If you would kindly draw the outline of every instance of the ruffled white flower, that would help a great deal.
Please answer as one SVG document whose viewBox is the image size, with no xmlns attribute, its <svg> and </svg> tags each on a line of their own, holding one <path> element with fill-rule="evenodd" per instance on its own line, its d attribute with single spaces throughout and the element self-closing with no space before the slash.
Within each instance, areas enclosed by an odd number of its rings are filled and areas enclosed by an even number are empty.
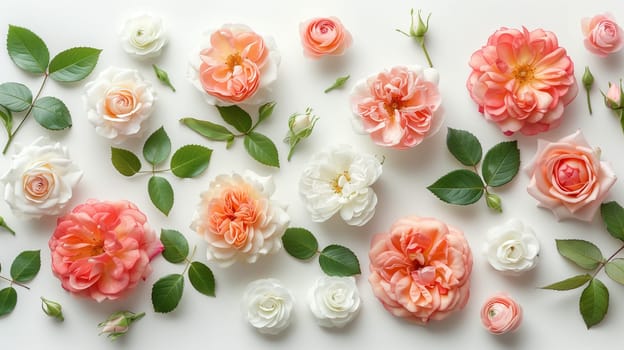
<svg viewBox="0 0 624 350">
<path fill-rule="evenodd" d="M 156 57 L 160 55 L 163 48 L 167 42 L 166 32 L 161 18 L 147 14 L 143 14 L 128 19 L 123 25 L 120 31 L 120 38 L 123 49 L 129 54 L 144 58 Z"/>
<path fill-rule="evenodd" d="M 299 190 L 308 211 L 315 222 L 324 222 L 338 212 L 344 221 L 349 225 L 360 226 L 364 225 L 373 217 L 377 201 L 377 197 L 371 186 L 375 183 L 382 173 L 382 167 L 380 161 L 373 155 L 358 152 L 352 147 L 348 145 L 338 145 L 315 154 L 304 170 L 299 183 Z"/>
<path fill-rule="evenodd" d="M 516 219 L 512 219 L 502 225 L 492 228 L 487 232 L 484 248 L 484 252 L 491 266 L 495 269 L 509 274 L 516 275 L 534 268 L 538 261 L 540 247 L 538 239 L 532 229 Z"/>
<path fill-rule="evenodd" d="M 245 315 L 249 323 L 261 333 L 275 335 L 281 332 L 290 325 L 293 310 L 294 298 L 290 291 L 281 285 L 280 282 L 274 279 L 261 279 L 252 282 L 248 285 L 243 295 L 242 308 Z"/>
<path fill-rule="evenodd" d="M 70 160 L 67 148 L 58 143 L 53 143 L 41 136 L 30 145 L 22 149 L 12 156 L 12 163 L 6 173 L 0 178 L 0 182 L 4 189 L 4 198 L 16 216 L 26 218 L 38 218 L 45 215 L 59 215 L 73 195 L 73 189 L 78 183 L 82 176 L 82 171 Z"/>
<path fill-rule="evenodd" d="M 137 70 L 131 69 L 122 69 L 114 67 L 110 67 L 100 73 L 96 80 L 85 85 L 86 92 L 83 99 L 86 106 L 88 119 L 95 127 L 97 133 L 102 136 L 111 140 L 115 143 L 121 143 L 129 137 L 140 135 L 142 123 L 149 117 L 153 110 L 153 103 L 155 99 L 155 94 L 150 83 L 143 80 Z"/>
<path fill-rule="evenodd" d="M 310 309 L 320 325 L 324 327 L 343 327 L 347 324 L 358 314 L 360 306 L 360 297 L 355 278 L 351 277 L 341 277 L 323 276 L 318 279 L 310 291 L 309 296 L 309 303 Z"/>
</svg>

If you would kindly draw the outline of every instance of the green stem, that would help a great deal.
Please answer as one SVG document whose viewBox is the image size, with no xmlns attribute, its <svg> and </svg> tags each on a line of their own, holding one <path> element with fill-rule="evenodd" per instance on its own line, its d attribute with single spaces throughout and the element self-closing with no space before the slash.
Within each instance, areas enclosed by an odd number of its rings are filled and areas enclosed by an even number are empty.
<svg viewBox="0 0 624 350">
<path fill-rule="evenodd" d="M 589 89 L 586 89 L 586 95 L 587 103 L 589 111 L 589 114 L 592 115 L 592 109 L 590 95 Z"/>
<path fill-rule="evenodd" d="M 598 272 L 605 267 L 607 263 L 608 263 L 619 253 L 623 250 L 624 250 L 624 245 L 623 245 L 614 253 L 605 260 L 601 262 L 596 270 L 592 275 L 592 279 L 596 276 Z"/>
<path fill-rule="evenodd" d="M 422 41 L 421 47 L 425 55 L 425 56 L 430 68 L 433 68 L 433 65 L 431 59 L 425 45 L 424 37 Z"/>
<path fill-rule="evenodd" d="M 21 283 L 5 277 L 1 275 L 0 274 L 0 279 L 2 279 L 11 283 L 12 284 L 14 284 L 24 288 L 28 290 L 30 290 L 31 289 L 27 286 Z"/>
<path fill-rule="evenodd" d="M 194 246 L 190 256 L 186 258 L 185 259 L 186 264 L 184 269 L 182 273 L 182 275 L 184 275 L 188 269 L 188 268 L 192 262 L 192 258 L 193 259 L 196 252 L 196 250 L 197 246 Z"/>
<path fill-rule="evenodd" d="M 153 175 L 157 173 L 162 173 L 167 172 L 172 170 L 170 169 L 166 169 L 156 170 L 152 169 L 151 171 L 146 170 L 144 171 L 138 171 L 137 174 L 151 174 Z"/>
</svg>

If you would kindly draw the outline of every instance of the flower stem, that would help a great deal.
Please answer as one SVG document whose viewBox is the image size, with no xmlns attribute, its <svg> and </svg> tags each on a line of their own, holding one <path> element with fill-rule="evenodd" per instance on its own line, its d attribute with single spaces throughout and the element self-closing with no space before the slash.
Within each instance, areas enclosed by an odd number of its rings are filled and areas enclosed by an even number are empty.
<svg viewBox="0 0 624 350">
<path fill-rule="evenodd" d="M 1 275 L 0 274 L 0 279 L 2 279 L 11 283 L 12 284 L 14 284 L 24 288 L 28 290 L 31 288 L 21 283 L 5 277 Z"/>
<path fill-rule="evenodd" d="M 433 68 L 433 65 L 427 49 L 425 45 L 424 37 L 422 41 L 421 47 L 425 55 L 425 56 L 430 68 Z"/>
<path fill-rule="evenodd" d="M 606 265 L 608 263 L 619 253 L 623 250 L 624 250 L 624 245 L 621 246 L 621 247 L 605 260 L 601 262 L 596 270 L 592 275 L 592 279 L 596 276 L 598 272 L 603 269 Z"/>
<path fill-rule="evenodd" d="M 589 114 L 592 115 L 592 111 L 591 100 L 589 90 L 586 90 L 586 95 L 587 103 L 589 111 Z"/>
</svg>

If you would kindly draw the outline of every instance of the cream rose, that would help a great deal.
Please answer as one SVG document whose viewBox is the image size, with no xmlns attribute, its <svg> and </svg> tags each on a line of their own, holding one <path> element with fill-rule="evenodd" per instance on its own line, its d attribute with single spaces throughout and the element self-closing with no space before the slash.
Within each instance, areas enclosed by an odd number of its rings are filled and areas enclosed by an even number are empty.
<svg viewBox="0 0 624 350">
<path fill-rule="evenodd" d="M 504 224 L 493 228 L 488 231 L 484 247 L 484 252 L 490 265 L 496 270 L 515 275 L 533 269 L 536 265 L 538 261 L 540 246 L 536 236 L 532 229 L 516 219 L 512 219 Z"/>
<path fill-rule="evenodd" d="M 279 281 L 272 279 L 262 279 L 251 282 L 247 287 L 243 296 L 242 309 L 249 323 L 261 333 L 275 335 L 281 332 L 287 328 L 291 322 L 294 300 L 294 298 L 289 290 L 282 286 Z"/>
<path fill-rule="evenodd" d="M 144 58 L 156 57 L 160 55 L 163 48 L 167 42 L 166 32 L 161 18 L 147 14 L 143 14 L 128 19 L 123 25 L 120 31 L 120 38 L 123 49 L 129 54 Z"/>
<path fill-rule="evenodd" d="M 309 304 L 311 312 L 316 318 L 320 326 L 327 327 L 343 327 L 347 324 L 358 314 L 361 303 L 359 294 L 355 279 L 352 277 L 342 277 L 324 276 L 317 279 L 309 294 Z"/>
</svg>

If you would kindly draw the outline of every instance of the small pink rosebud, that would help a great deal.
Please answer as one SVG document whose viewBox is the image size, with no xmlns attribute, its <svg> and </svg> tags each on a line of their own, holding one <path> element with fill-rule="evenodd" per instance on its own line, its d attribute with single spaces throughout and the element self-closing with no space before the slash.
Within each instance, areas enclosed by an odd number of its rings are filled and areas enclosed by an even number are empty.
<svg viewBox="0 0 624 350">
<path fill-rule="evenodd" d="M 145 314 L 144 312 L 137 314 L 127 311 L 122 311 L 111 314 L 106 321 L 102 322 L 97 326 L 101 328 L 100 336 L 102 334 L 107 334 L 110 340 L 114 340 L 121 336 L 127 333 L 131 324 L 136 321 L 142 318 Z"/>
<path fill-rule="evenodd" d="M 481 317 L 484 327 L 491 333 L 496 335 L 514 331 L 519 327 L 522 320 L 522 309 L 520 305 L 505 293 L 500 293 L 491 297 L 486 301 L 481 310 Z"/>
<path fill-rule="evenodd" d="M 622 108 L 621 100 L 622 98 L 622 87 L 612 83 L 609 83 L 609 88 L 605 96 L 605 103 L 608 108 L 613 109 L 618 109 Z"/>
</svg>

